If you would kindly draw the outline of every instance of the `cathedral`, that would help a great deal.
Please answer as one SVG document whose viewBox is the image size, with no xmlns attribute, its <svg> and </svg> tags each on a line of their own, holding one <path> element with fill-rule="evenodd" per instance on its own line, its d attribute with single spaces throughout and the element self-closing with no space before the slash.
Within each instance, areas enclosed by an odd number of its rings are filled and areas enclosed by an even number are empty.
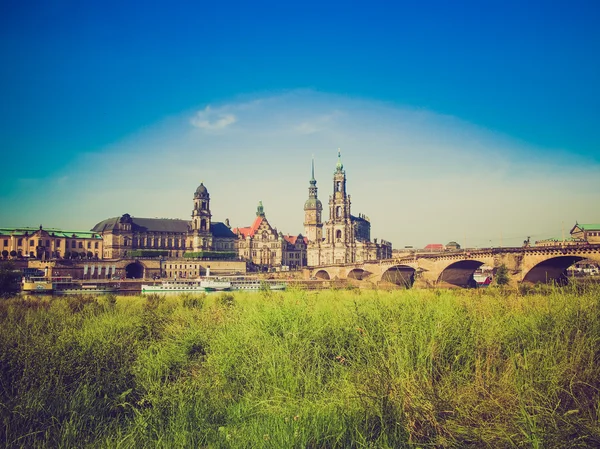
<svg viewBox="0 0 600 449">
<path fill-rule="evenodd" d="M 314 160 L 312 164 L 312 174 L 309 184 L 309 197 L 304 206 L 305 218 L 304 222 L 305 234 L 308 238 L 307 259 L 308 266 L 351 263 L 390 258 L 392 251 L 392 243 L 383 240 L 371 242 L 370 237 L 370 221 L 363 213 L 356 216 L 351 215 L 351 199 L 346 190 L 346 174 L 342 163 L 340 151 L 338 149 L 338 159 L 333 176 L 333 193 L 329 198 L 329 220 L 322 223 L 322 204 L 317 195 L 317 182 L 314 176 Z"/>
</svg>

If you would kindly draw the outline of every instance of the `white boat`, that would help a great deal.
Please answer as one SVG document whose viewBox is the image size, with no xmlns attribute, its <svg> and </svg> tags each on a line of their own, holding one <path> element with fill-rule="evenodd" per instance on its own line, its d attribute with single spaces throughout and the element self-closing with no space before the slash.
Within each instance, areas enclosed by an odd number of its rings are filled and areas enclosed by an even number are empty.
<svg viewBox="0 0 600 449">
<path fill-rule="evenodd" d="M 286 290 L 287 285 L 284 281 L 265 279 L 254 278 L 244 277 L 235 277 L 231 279 L 231 290 L 242 291 L 272 290 Z"/>
<path fill-rule="evenodd" d="M 198 278 L 196 279 L 184 279 L 164 281 L 160 284 L 143 284 L 141 287 L 141 293 L 167 293 L 190 292 L 222 291 L 231 289 L 231 282 L 227 280 L 223 280 L 216 278 Z"/>
<path fill-rule="evenodd" d="M 81 285 L 61 286 L 55 289 L 54 294 L 59 295 L 82 295 L 80 294 L 100 295 L 112 293 L 116 293 L 120 290 L 118 285 L 94 284 L 79 284 Z"/>
</svg>

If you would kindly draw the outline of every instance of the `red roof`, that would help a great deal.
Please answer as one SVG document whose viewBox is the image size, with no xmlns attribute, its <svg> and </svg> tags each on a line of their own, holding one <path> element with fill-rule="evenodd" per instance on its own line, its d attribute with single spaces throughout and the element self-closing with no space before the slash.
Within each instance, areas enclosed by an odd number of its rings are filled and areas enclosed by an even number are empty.
<svg viewBox="0 0 600 449">
<path fill-rule="evenodd" d="M 235 228 L 231 231 L 235 234 L 241 234 L 245 239 L 249 236 L 254 236 L 261 223 L 262 223 L 263 217 L 257 216 L 253 223 L 250 227 L 236 228 Z"/>
<path fill-rule="evenodd" d="M 444 245 L 442 244 L 427 244 L 424 249 L 427 250 L 444 250 Z"/>
<path fill-rule="evenodd" d="M 284 239 L 289 243 L 293 245 L 294 245 L 297 243 L 298 237 L 301 237 L 303 242 L 308 245 L 308 241 L 307 237 L 302 237 L 301 235 L 295 236 L 288 235 L 284 235 Z"/>
</svg>

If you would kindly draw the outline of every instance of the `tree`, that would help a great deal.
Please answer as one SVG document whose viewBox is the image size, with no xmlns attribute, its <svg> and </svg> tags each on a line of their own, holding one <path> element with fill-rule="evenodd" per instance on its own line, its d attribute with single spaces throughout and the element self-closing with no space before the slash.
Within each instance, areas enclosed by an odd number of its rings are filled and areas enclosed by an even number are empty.
<svg viewBox="0 0 600 449">
<path fill-rule="evenodd" d="M 3 250 L 2 253 L 3 258 L 6 259 L 8 256 L 9 252 L 7 250 Z"/>
<path fill-rule="evenodd" d="M 21 278 L 21 272 L 17 270 L 12 262 L 2 262 L 0 265 L 0 296 L 4 297 L 13 295 L 19 291 L 20 287 L 19 282 Z"/>
<path fill-rule="evenodd" d="M 86 253 L 88 259 L 91 259 L 93 257 L 93 253 L 90 251 L 88 251 L 87 254 Z"/>
<path fill-rule="evenodd" d="M 508 270 L 505 264 L 501 264 L 498 268 L 496 272 L 495 280 L 497 285 L 505 285 L 509 283 L 510 281 Z"/>
<path fill-rule="evenodd" d="M 14 258 L 15 257 L 17 256 L 17 252 L 15 250 L 11 250 L 10 252 L 10 256 Z"/>
</svg>

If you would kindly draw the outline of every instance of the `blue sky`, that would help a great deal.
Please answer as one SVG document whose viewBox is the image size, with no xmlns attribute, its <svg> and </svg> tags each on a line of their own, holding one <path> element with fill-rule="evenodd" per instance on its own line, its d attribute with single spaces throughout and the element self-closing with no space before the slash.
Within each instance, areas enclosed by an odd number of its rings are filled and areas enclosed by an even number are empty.
<svg viewBox="0 0 600 449">
<path fill-rule="evenodd" d="M 1 225 L 36 225 L 88 229 L 101 219 L 127 212 L 135 216 L 188 217 L 192 194 L 200 180 L 209 187 L 215 220 L 229 218 L 234 227 L 250 224 L 258 200 L 264 203 L 268 219 L 284 233 L 302 233 L 302 205 L 307 193 L 311 156 L 315 153 L 320 197 L 326 205 L 337 148 L 342 147 L 354 213 L 363 212 L 372 218 L 373 236 L 390 240 L 397 246 L 464 240 L 470 245 L 519 244 L 527 234 L 538 238 L 559 236 L 575 222 L 600 222 L 600 24 L 600 4 L 594 1 L 466 2 L 247 2 L 0 2 L 0 143 L 3 163 Z"/>
</svg>

